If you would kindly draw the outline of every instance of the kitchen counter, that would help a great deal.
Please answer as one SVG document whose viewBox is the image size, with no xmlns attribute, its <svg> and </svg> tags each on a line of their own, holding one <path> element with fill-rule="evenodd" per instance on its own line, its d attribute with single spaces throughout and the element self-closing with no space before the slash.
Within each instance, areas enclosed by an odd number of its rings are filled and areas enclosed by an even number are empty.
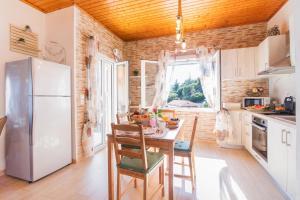
<svg viewBox="0 0 300 200">
<path fill-rule="evenodd" d="M 247 112 L 251 113 L 251 114 L 267 120 L 274 120 L 279 123 L 293 128 L 296 128 L 296 121 L 294 121 L 290 119 L 289 119 L 290 115 L 266 115 L 259 112 L 253 111 L 251 111 L 244 109 Z M 288 116 L 289 116 L 289 117 L 285 117 Z"/>
</svg>

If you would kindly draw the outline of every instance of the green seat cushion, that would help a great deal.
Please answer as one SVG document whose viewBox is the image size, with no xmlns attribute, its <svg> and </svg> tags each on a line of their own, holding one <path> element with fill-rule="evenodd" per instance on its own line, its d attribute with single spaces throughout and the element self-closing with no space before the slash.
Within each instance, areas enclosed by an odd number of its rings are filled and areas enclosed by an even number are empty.
<svg viewBox="0 0 300 200">
<path fill-rule="evenodd" d="M 121 146 L 122 148 L 133 149 L 141 149 L 139 148 L 141 147 L 132 145 L 122 144 Z"/>
<path fill-rule="evenodd" d="M 151 170 L 155 168 L 156 165 L 160 163 L 164 158 L 164 154 L 157 152 L 152 152 L 146 151 L 147 157 L 148 168 L 145 172 L 143 165 L 142 160 L 137 158 L 130 158 L 125 156 L 121 159 L 120 168 L 121 168 L 134 171 L 137 172 L 143 173 L 147 173 L 151 172 Z"/>
<path fill-rule="evenodd" d="M 180 140 L 176 141 L 175 142 L 174 150 L 176 151 L 180 151 L 189 152 L 191 151 L 189 147 L 190 147 L 190 142 L 188 141 L 178 141 Z"/>
</svg>

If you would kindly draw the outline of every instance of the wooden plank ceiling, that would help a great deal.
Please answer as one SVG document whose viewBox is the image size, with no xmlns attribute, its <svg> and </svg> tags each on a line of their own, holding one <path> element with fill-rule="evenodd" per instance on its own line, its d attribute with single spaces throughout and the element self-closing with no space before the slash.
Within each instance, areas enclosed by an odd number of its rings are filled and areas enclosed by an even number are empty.
<svg viewBox="0 0 300 200">
<path fill-rule="evenodd" d="M 21 0 L 46 13 L 50 12 L 76 4 L 121 38 L 126 41 L 156 37 L 166 35 L 171 35 L 175 33 L 175 19 L 177 14 L 178 0 Z M 261 22 L 266 21 L 272 17 L 288 0 L 182 0 L 182 11 L 183 15 L 185 32 L 192 32 L 201 30 L 219 28 Z"/>
</svg>

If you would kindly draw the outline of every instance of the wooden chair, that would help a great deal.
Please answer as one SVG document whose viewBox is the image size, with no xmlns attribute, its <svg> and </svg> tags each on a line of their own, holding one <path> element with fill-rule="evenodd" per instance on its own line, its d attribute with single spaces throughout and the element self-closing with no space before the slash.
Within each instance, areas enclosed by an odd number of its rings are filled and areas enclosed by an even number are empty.
<svg viewBox="0 0 300 200">
<path fill-rule="evenodd" d="M 162 189 L 162 194 L 164 197 L 164 154 L 157 152 L 152 152 L 146 151 L 144 135 L 143 131 L 142 126 L 130 125 L 122 124 L 118 125 L 112 124 L 112 132 L 114 143 L 115 155 L 117 163 L 117 199 L 120 200 L 121 198 L 121 193 L 120 176 L 125 175 L 144 180 L 143 200 L 146 200 L 148 196 L 148 182 L 149 176 L 155 169 L 159 168 L 159 181 L 160 185 L 158 189 Z M 122 148 L 121 145 L 128 145 L 139 146 L 139 149 L 131 150 L 133 149 Z"/>
<path fill-rule="evenodd" d="M 198 119 L 197 115 L 194 120 L 194 121 L 191 138 L 190 141 L 185 141 L 179 140 L 175 141 L 174 152 L 174 156 L 176 156 L 184 158 L 188 158 L 189 161 L 190 177 L 187 178 L 191 178 L 193 188 L 195 188 L 195 171 L 194 166 L 195 168 L 194 155 L 194 151 L 193 147 L 195 136 L 197 125 Z M 174 176 L 184 178 L 186 178 L 186 176 L 180 175 L 175 174 Z M 174 163 L 177 164 L 185 166 L 183 165 L 185 165 L 183 161 L 182 163 Z"/>
<path fill-rule="evenodd" d="M 125 122 L 128 123 L 130 121 L 129 114 L 130 113 L 118 113 L 116 114 L 117 124 L 121 124 Z"/>
<path fill-rule="evenodd" d="M 0 118 L 0 136 L 1 134 L 3 129 L 6 123 L 7 119 L 6 115 L 5 117 Z"/>
</svg>

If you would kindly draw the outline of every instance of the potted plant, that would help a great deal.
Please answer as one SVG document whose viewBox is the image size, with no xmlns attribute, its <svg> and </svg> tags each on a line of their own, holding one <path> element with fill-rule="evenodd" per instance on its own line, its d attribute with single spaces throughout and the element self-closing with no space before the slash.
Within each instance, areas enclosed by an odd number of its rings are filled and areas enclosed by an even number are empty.
<svg viewBox="0 0 300 200">
<path fill-rule="evenodd" d="M 134 76 L 138 76 L 139 74 L 139 70 L 138 69 L 134 69 L 133 72 Z"/>
</svg>

